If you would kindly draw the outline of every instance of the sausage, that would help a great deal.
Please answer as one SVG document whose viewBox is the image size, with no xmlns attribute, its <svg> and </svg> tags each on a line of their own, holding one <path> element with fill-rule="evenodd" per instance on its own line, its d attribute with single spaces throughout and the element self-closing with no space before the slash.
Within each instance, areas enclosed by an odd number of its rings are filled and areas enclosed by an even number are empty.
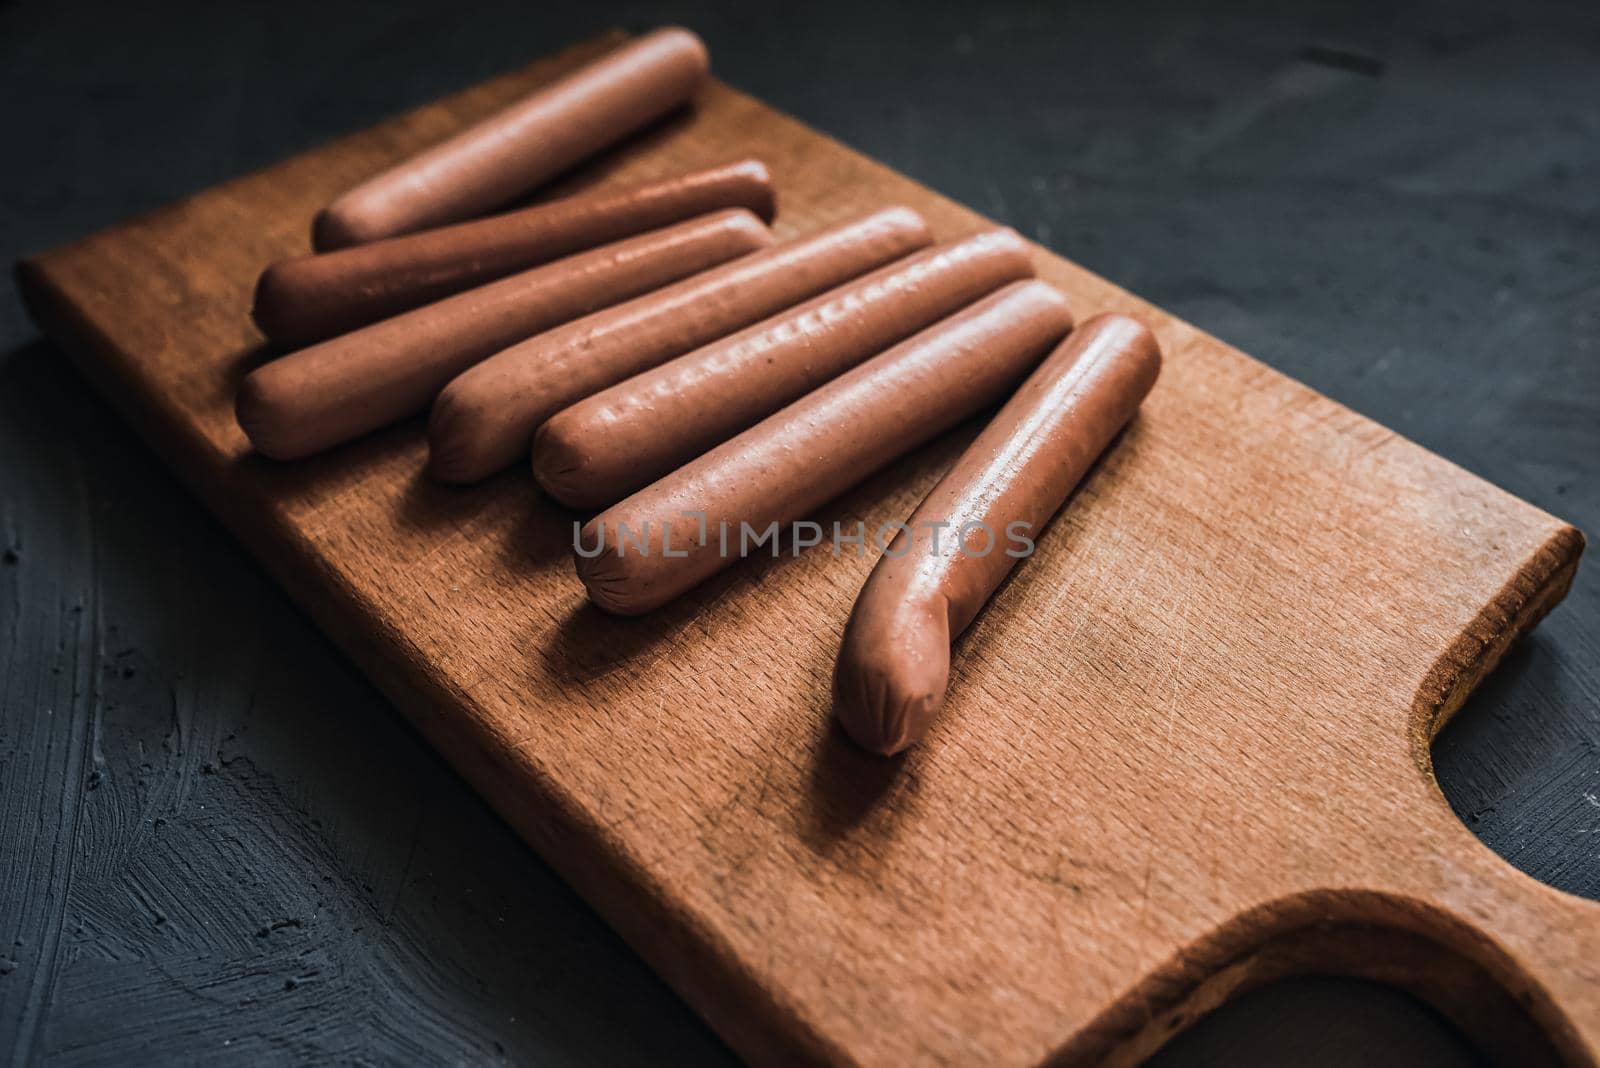
<svg viewBox="0 0 1600 1068">
<path fill-rule="evenodd" d="M 517 340 L 771 244 L 771 234 L 751 212 L 731 208 L 563 259 L 483 286 L 282 357 L 259 367 L 244 379 L 235 402 L 238 421 L 257 451 L 276 459 L 299 459 L 425 409 L 438 390 L 465 368 Z"/>
<path fill-rule="evenodd" d="M 997 229 L 949 242 L 890 265 L 738 333 L 624 381 L 558 413 L 537 430 L 532 462 L 539 484 L 552 498 L 574 507 L 601 507 L 618 501 L 858 363 L 1005 284 L 1033 274 L 1027 244 L 1012 231 Z"/>
<path fill-rule="evenodd" d="M 865 748 L 888 756 L 920 740 L 943 705 L 950 663 L 950 643 L 967 627 L 1098 456 L 1132 416 L 1157 379 L 1162 357 L 1153 335 L 1140 323 L 1119 315 L 1098 315 L 1082 325 L 1036 370 L 923 501 L 872 570 L 846 626 L 834 678 L 834 712 L 848 733 Z"/>
<path fill-rule="evenodd" d="M 557 258 L 723 208 L 744 207 L 770 221 L 776 209 L 770 173 L 761 161 L 749 159 L 627 189 L 579 194 L 505 214 L 314 255 L 296 257 L 268 266 L 258 281 L 252 314 L 258 327 L 278 347 L 289 348 L 307 345 Z"/>
<path fill-rule="evenodd" d="M 686 103 L 707 77 L 709 62 L 705 46 L 695 34 L 680 28 L 664 28 L 637 39 L 351 189 L 318 214 L 313 225 L 313 246 L 321 252 L 457 221 L 495 209 Z"/>
<path fill-rule="evenodd" d="M 1073 324 L 1066 298 L 1041 281 L 1015 282 L 862 364 L 590 520 L 578 536 L 576 569 L 592 601 L 606 612 L 635 616 L 659 607 L 752 551 L 754 542 L 805 515 L 865 477 L 1009 392 Z"/>
<path fill-rule="evenodd" d="M 550 416 L 592 393 L 761 319 L 925 245 L 932 241 L 923 219 L 910 209 L 897 206 L 799 238 L 531 338 L 491 357 L 451 382 L 436 399 L 429 425 L 430 472 L 441 481 L 456 483 L 476 482 L 528 455 L 534 432 Z"/>
</svg>

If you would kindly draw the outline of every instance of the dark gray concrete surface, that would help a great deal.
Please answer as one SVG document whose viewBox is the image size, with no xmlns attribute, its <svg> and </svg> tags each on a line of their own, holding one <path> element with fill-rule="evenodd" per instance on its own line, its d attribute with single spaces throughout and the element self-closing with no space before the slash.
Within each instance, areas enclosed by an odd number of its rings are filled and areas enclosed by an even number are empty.
<svg viewBox="0 0 1600 1068">
<path fill-rule="evenodd" d="M 973 204 L 1447 457 L 1587 529 L 1600 530 L 1600 9 L 1591 3 L 948 6 L 823 3 L 767 12 L 752 4 L 470 5 L 407 0 L 361 8 L 307 2 L 92 8 L 33 0 L 0 4 L 0 250 L 9 261 L 526 61 L 604 27 L 684 22 L 705 35 L 722 76 L 940 190 Z M 123 1062 L 482 1061 L 572 1064 L 729 1063 L 720 1043 L 426 747 L 169 476 L 26 319 L 9 282 L 0 294 L 0 1063 L 61 1065 Z M 1589 564 L 1565 604 L 1502 667 L 1434 746 L 1440 781 L 1456 810 L 1487 844 L 1525 871 L 1572 894 L 1600 897 L 1600 587 Z M 1472 1063 L 1450 1026 L 1409 997 L 1356 981 L 1308 978 L 1266 988 L 1205 1020 L 1157 1058 L 1165 1065 Z"/>
</svg>

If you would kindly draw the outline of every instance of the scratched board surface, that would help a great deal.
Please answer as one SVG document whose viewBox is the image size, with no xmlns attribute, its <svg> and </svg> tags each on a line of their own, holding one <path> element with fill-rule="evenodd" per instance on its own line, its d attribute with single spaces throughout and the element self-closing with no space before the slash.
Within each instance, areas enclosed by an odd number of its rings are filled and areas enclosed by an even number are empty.
<svg viewBox="0 0 1600 1068">
<path fill-rule="evenodd" d="M 303 247 L 310 215 L 343 188 L 604 48 L 601 40 L 37 258 L 22 276 L 35 312 L 185 478 L 439 748 L 738 1050 L 754 1060 L 1032 1062 L 1140 1056 L 1233 992 L 1285 971 L 1332 967 L 1404 981 L 1472 1030 L 1504 1032 L 1554 1055 L 1591 1057 L 1600 1018 L 1594 909 L 1511 872 L 1454 820 L 1427 771 L 1427 740 L 1506 648 L 1565 593 L 1583 543 L 1572 529 L 1042 249 L 1037 266 L 1085 315 L 1119 309 L 1151 324 L 1168 354 L 1162 379 L 1144 411 L 957 648 L 948 709 L 926 745 L 890 763 L 859 754 L 828 725 L 827 685 L 838 634 L 871 560 L 812 553 L 746 563 L 646 620 L 616 621 L 589 608 L 569 565 L 571 515 L 538 498 L 521 470 L 465 492 L 428 483 L 419 426 L 409 423 L 305 465 L 274 465 L 251 456 L 231 416 L 232 389 L 261 355 L 245 309 L 259 267 Z M 582 173 L 577 183 L 628 182 L 753 153 L 778 175 L 781 237 L 804 232 L 888 203 L 910 203 L 945 237 L 975 230 L 982 219 L 726 87 L 713 84 L 695 109 Z M 875 477 L 822 513 L 847 525 L 903 517 L 960 448 L 960 433 Z M 1348 953 L 1370 931 L 1382 932 L 1370 954 Z"/>
</svg>

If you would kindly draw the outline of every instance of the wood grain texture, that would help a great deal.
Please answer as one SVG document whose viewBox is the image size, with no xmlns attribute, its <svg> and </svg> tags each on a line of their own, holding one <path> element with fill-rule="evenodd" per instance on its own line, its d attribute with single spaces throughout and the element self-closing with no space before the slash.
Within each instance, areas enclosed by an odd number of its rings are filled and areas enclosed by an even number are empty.
<svg viewBox="0 0 1600 1068">
<path fill-rule="evenodd" d="M 489 800 L 748 1058 L 876 1063 L 1135 1060 L 1225 997 L 1277 975 L 1331 967 L 1406 984 L 1497 1050 L 1592 1064 L 1600 1041 L 1600 908 L 1549 889 L 1507 867 L 1456 821 L 1431 779 L 1426 741 L 1516 638 L 1561 598 L 1577 565 L 1582 537 L 1557 521 L 1063 260 L 1040 252 L 1040 271 L 1087 313 L 1116 309 L 1152 324 L 1169 356 L 1163 378 L 1139 418 L 957 648 L 948 709 L 926 745 L 893 763 L 860 755 L 827 725 L 827 682 L 840 629 L 871 560 L 820 554 L 747 563 L 652 618 L 617 622 L 587 608 L 566 554 L 572 516 L 538 500 L 522 471 L 465 492 L 426 483 L 419 427 L 405 425 L 312 463 L 279 467 L 250 456 L 231 416 L 232 387 L 259 356 L 246 311 L 255 274 L 266 261 L 304 248 L 310 215 L 342 188 L 604 48 L 601 40 L 38 258 L 22 274 L 35 314 L 242 539 Z M 752 153 L 779 177 L 781 235 L 804 232 L 878 204 L 911 203 L 946 237 L 974 230 L 980 218 L 719 84 L 696 108 L 574 180 L 629 182 Z M 961 445 L 949 439 L 830 506 L 822 519 L 883 521 L 905 515 Z"/>
</svg>

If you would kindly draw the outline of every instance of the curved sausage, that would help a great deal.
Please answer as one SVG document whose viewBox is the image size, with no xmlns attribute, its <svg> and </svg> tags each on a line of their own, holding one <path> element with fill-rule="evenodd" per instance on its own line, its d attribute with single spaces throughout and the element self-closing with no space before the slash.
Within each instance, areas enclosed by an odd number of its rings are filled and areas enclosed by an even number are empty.
<svg viewBox="0 0 1600 1068">
<path fill-rule="evenodd" d="M 514 341 L 771 244 L 770 231 L 748 210 L 730 209 L 592 250 L 506 278 L 273 360 L 246 376 L 236 399 L 236 418 L 258 452 L 278 460 L 305 457 L 425 409 L 438 390 L 467 367 Z"/>
<path fill-rule="evenodd" d="M 554 259 L 720 209 L 743 206 L 770 221 L 776 209 L 772 181 L 765 164 L 749 159 L 627 189 L 584 193 L 500 215 L 275 263 L 263 271 L 256 289 L 252 315 L 258 327 L 276 345 L 287 348 L 311 344 Z"/>
<path fill-rule="evenodd" d="M 435 402 L 429 426 L 430 471 L 440 481 L 475 483 L 527 455 L 535 430 L 550 416 L 590 394 L 752 323 L 927 244 L 931 239 L 925 222 L 912 210 L 898 206 L 788 242 L 524 341 L 484 361 L 448 384 Z"/>
<path fill-rule="evenodd" d="M 871 572 L 847 624 L 834 678 L 834 709 L 845 730 L 863 747 L 887 756 L 919 741 L 942 706 L 949 672 L 951 641 L 967 627 L 1098 456 L 1132 416 L 1157 379 L 1162 358 L 1153 335 L 1139 323 L 1119 315 L 1099 315 L 1084 323 L 1038 368 L 923 501 Z"/>
<path fill-rule="evenodd" d="M 1040 281 L 1015 282 L 853 369 L 591 520 L 579 534 L 577 571 L 591 598 L 600 608 L 621 615 L 637 615 L 663 605 L 750 552 L 755 540 L 805 515 L 880 468 L 1008 393 L 1071 326 L 1072 317 L 1064 296 Z"/>
<path fill-rule="evenodd" d="M 710 65 L 704 44 L 689 30 L 667 27 L 635 40 L 351 189 L 318 214 L 313 225 L 313 246 L 324 251 L 450 223 L 495 209 L 687 102 L 705 79 Z"/>
<path fill-rule="evenodd" d="M 992 230 L 944 244 L 897 262 L 738 333 L 624 381 L 557 413 L 537 431 L 532 465 L 541 487 L 556 500 L 573 507 L 601 507 L 622 499 L 853 366 L 1006 283 L 1032 276 L 1028 245 L 1011 230 Z"/>
</svg>

